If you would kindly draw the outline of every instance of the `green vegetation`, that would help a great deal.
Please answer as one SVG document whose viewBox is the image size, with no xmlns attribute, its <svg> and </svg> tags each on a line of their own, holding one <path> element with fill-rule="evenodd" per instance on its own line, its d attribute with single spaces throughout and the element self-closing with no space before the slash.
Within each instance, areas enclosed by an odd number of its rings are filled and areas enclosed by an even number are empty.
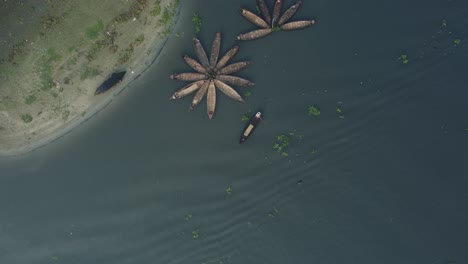
<svg viewBox="0 0 468 264">
<path fill-rule="evenodd" d="M 457 45 L 459 45 L 461 43 L 461 39 L 458 39 L 458 38 L 454 40 L 454 44 Z"/>
<path fill-rule="evenodd" d="M 445 20 L 442 20 L 442 26 L 446 28 L 447 26 L 447 20 L 443 19 Z"/>
<path fill-rule="evenodd" d="M 195 31 L 197 35 L 199 33 L 201 29 L 202 21 L 200 17 L 197 13 L 195 13 L 192 18 L 192 21 L 195 26 Z"/>
<path fill-rule="evenodd" d="M 84 80 L 87 79 L 92 78 L 100 74 L 101 72 L 100 70 L 95 68 L 85 67 L 85 69 L 81 72 L 80 76 L 80 80 Z"/>
<path fill-rule="evenodd" d="M 48 90 L 53 87 L 52 68 L 52 64 L 57 61 L 61 58 L 61 55 L 57 54 L 53 48 L 49 48 L 46 52 L 46 53 L 42 55 L 37 63 L 37 72 L 39 73 L 40 81 L 40 88 L 43 90 Z"/>
<path fill-rule="evenodd" d="M 136 18 L 140 17 L 139 16 L 146 6 L 146 4 L 147 0 L 135 0 L 131 8 L 126 12 L 119 15 L 113 19 L 113 22 L 121 23 L 122 22 L 126 22 L 132 19 Z"/>
<path fill-rule="evenodd" d="M 193 239 L 198 239 L 200 235 L 199 230 L 200 229 L 195 229 L 197 230 L 192 231 L 192 235 Z"/>
<path fill-rule="evenodd" d="M 281 30 L 281 28 L 276 26 L 272 28 L 272 32 L 276 32 Z"/>
<path fill-rule="evenodd" d="M 314 105 L 308 107 L 308 112 L 309 116 L 319 116 L 321 113 L 318 107 L 316 106 L 312 106 Z"/>
<path fill-rule="evenodd" d="M 244 93 L 244 96 L 247 97 L 251 96 L 251 91 L 250 90 L 246 90 Z"/>
<path fill-rule="evenodd" d="M 99 33 L 101 33 L 104 29 L 104 24 L 102 20 L 103 19 L 99 19 L 97 23 L 96 24 L 92 26 L 87 28 L 86 31 L 86 36 L 90 39 L 95 39 L 97 38 Z"/>
<path fill-rule="evenodd" d="M 192 218 L 192 214 L 188 214 L 183 218 L 187 221 L 188 221 Z"/>
<path fill-rule="evenodd" d="M 401 54 L 398 59 L 402 61 L 403 64 L 408 64 L 409 61 L 408 58 L 407 54 Z"/>
<path fill-rule="evenodd" d="M 37 100 L 37 97 L 33 94 L 27 96 L 23 99 L 25 99 L 25 103 L 28 105 L 30 105 Z"/>
<path fill-rule="evenodd" d="M 173 24 L 173 17 L 174 17 L 176 13 L 176 9 L 181 1 L 176 0 L 174 3 L 171 3 L 163 10 L 162 15 L 159 21 L 164 27 L 164 30 L 160 33 L 161 37 L 166 37 L 170 34 L 171 28 Z"/>
<path fill-rule="evenodd" d="M 281 153 L 281 155 L 286 157 L 286 156 L 290 155 L 285 150 L 285 148 L 290 145 L 292 139 L 291 137 L 287 135 L 282 134 L 277 137 L 277 140 L 273 147 L 278 153 Z"/>
<path fill-rule="evenodd" d="M 261 11 L 259 6 L 257 4 L 256 6 L 256 10 L 258 14 L 261 14 Z"/>
<path fill-rule="evenodd" d="M 339 118 L 342 119 L 344 119 L 344 114 L 342 106 L 342 102 L 340 102 L 342 101 L 338 102 L 338 106 L 336 108 L 336 113 L 337 113 Z"/>
<path fill-rule="evenodd" d="M 161 0 L 157 0 L 155 3 L 153 10 L 151 11 L 151 15 L 156 16 L 160 15 L 161 13 Z"/>
<path fill-rule="evenodd" d="M 62 118 L 65 122 L 67 120 L 70 114 L 70 111 L 69 110 L 65 110 L 62 114 Z"/>
<path fill-rule="evenodd" d="M 311 152 L 311 154 L 316 154 L 318 152 L 316 148 L 313 148 Z"/>
<path fill-rule="evenodd" d="M 226 189 L 226 193 L 230 195 L 232 193 L 232 189 L 231 186 L 228 186 Z"/>
<path fill-rule="evenodd" d="M 120 55 L 118 59 L 118 63 L 121 64 L 123 64 L 129 61 L 130 58 L 133 54 L 134 50 L 133 45 L 130 44 Z"/>
<path fill-rule="evenodd" d="M 28 123 L 30 123 L 33 119 L 31 115 L 27 114 L 23 114 L 22 113 L 21 118 L 23 121 L 23 122 Z"/>
<path fill-rule="evenodd" d="M 245 114 L 241 117 L 241 121 L 243 122 L 245 122 L 249 121 L 250 118 L 249 117 L 247 114 Z"/>
</svg>

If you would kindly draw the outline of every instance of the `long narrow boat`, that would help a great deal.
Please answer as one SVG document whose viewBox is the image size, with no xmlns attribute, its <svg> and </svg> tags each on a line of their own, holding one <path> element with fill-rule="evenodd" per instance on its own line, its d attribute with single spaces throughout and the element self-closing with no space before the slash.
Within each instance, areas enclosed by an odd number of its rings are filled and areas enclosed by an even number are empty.
<svg viewBox="0 0 468 264">
<path fill-rule="evenodd" d="M 123 79 L 126 72 L 127 71 L 124 71 L 120 72 L 114 73 L 97 88 L 95 92 L 95 95 L 101 94 L 105 92 L 121 81 Z"/>
<path fill-rule="evenodd" d="M 262 116 L 261 112 L 257 112 L 254 116 L 251 117 L 248 124 L 244 130 L 240 138 L 240 144 L 245 142 L 250 135 L 251 135 L 255 128 L 260 122 L 262 118 L 260 117 Z"/>
</svg>

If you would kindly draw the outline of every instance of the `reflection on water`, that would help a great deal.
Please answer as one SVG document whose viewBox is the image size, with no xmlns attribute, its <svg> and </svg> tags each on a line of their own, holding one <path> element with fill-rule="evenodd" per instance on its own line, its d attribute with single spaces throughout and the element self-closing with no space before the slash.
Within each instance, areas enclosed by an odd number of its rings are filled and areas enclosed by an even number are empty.
<svg viewBox="0 0 468 264">
<path fill-rule="evenodd" d="M 468 51 L 464 44 L 467 6 L 461 3 L 408 3 L 401 1 L 382 7 L 370 2 L 344 3 L 306 1 L 297 18 L 315 15 L 321 20 L 317 26 L 303 31 L 278 34 L 253 42 L 242 42 L 238 60 L 249 59 L 252 63 L 245 73 L 257 83 L 242 106 L 219 96 L 216 115 L 210 122 L 203 107 L 187 113 L 188 100 L 170 101 L 166 99 L 180 86 L 166 77 L 171 73 L 186 69 L 180 57 L 181 52 L 192 55 L 191 39 L 194 31 L 190 16 L 197 11 L 204 22 L 199 37 L 206 46 L 218 29 L 223 33 L 222 51 L 233 45 L 235 35 L 251 26 L 237 13 L 241 5 L 254 9 L 252 3 L 227 3 L 196 1 L 184 4 L 180 22 L 165 51 L 148 73 L 140 78 L 104 111 L 65 137 L 26 156 L 1 161 L 0 194 L 0 259 L 9 263 L 347 263 L 464 263 L 468 257 L 462 247 L 467 243 L 466 214 L 462 207 L 467 198 L 464 189 L 467 174 L 466 107 L 466 60 Z M 265 113 L 265 118 L 247 143 L 239 146 L 238 139 L 244 124 L 240 121 L 243 114 L 259 109 Z M 280 134 L 291 138 L 284 157 L 273 148 Z M 320 115 L 307 115 L 310 104 L 319 107 Z M 409 63 L 404 65 L 398 58 L 403 53 L 408 55 Z M 454 46 L 454 38 L 462 38 L 462 44 Z"/>
</svg>

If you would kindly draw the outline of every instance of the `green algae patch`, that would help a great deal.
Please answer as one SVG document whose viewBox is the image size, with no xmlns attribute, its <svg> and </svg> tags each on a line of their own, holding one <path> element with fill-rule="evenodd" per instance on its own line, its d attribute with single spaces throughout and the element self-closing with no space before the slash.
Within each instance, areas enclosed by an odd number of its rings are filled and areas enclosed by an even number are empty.
<svg viewBox="0 0 468 264">
<path fill-rule="evenodd" d="M 226 192 L 229 196 L 232 192 L 232 190 L 231 186 L 229 186 L 226 188 Z"/>
<path fill-rule="evenodd" d="M 457 39 L 459 38 L 455 39 L 453 42 L 455 46 L 456 44 L 456 46 L 460 44 L 461 44 L 461 39 Z"/>
<path fill-rule="evenodd" d="M 317 106 L 313 105 L 312 105 L 308 107 L 308 115 L 311 116 L 319 116 L 321 114 L 320 110 Z"/>
<path fill-rule="evenodd" d="M 195 33 L 198 34 L 201 30 L 202 21 L 200 16 L 196 13 L 192 16 L 192 21 L 195 27 Z"/>
<path fill-rule="evenodd" d="M 404 64 L 408 64 L 409 62 L 408 55 L 406 54 L 402 54 L 397 58 Z"/>
<path fill-rule="evenodd" d="M 245 114 L 241 117 L 241 121 L 243 122 L 245 122 L 249 121 L 250 118 L 249 117 L 247 114 Z"/>
<path fill-rule="evenodd" d="M 244 96 L 247 97 L 251 96 L 251 91 L 250 90 L 246 90 L 244 93 Z"/>
</svg>

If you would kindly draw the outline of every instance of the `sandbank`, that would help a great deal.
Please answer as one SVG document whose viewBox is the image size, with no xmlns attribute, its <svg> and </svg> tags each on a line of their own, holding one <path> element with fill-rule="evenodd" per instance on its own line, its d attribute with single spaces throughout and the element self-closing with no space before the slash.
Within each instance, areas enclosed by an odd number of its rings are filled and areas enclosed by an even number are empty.
<svg viewBox="0 0 468 264">
<path fill-rule="evenodd" d="M 102 0 L 98 2 L 93 0 L 76 1 L 70 0 L 50 1 L 44 6 L 37 6 L 34 0 L 11 6 L 7 17 L 0 22 L 12 24 L 7 27 L 3 26 L 0 31 L 10 30 L 17 33 L 2 41 L 0 48 L 4 50 L 0 55 L 0 156 L 12 156 L 26 153 L 45 145 L 67 133 L 93 116 L 106 106 L 132 82 L 138 78 L 154 62 L 164 46 L 179 14 L 179 0 Z M 114 72 L 125 69 L 128 73 L 120 84 L 101 95 L 95 97 L 94 90 Z M 22 19 L 22 24 L 16 24 Z"/>
</svg>

